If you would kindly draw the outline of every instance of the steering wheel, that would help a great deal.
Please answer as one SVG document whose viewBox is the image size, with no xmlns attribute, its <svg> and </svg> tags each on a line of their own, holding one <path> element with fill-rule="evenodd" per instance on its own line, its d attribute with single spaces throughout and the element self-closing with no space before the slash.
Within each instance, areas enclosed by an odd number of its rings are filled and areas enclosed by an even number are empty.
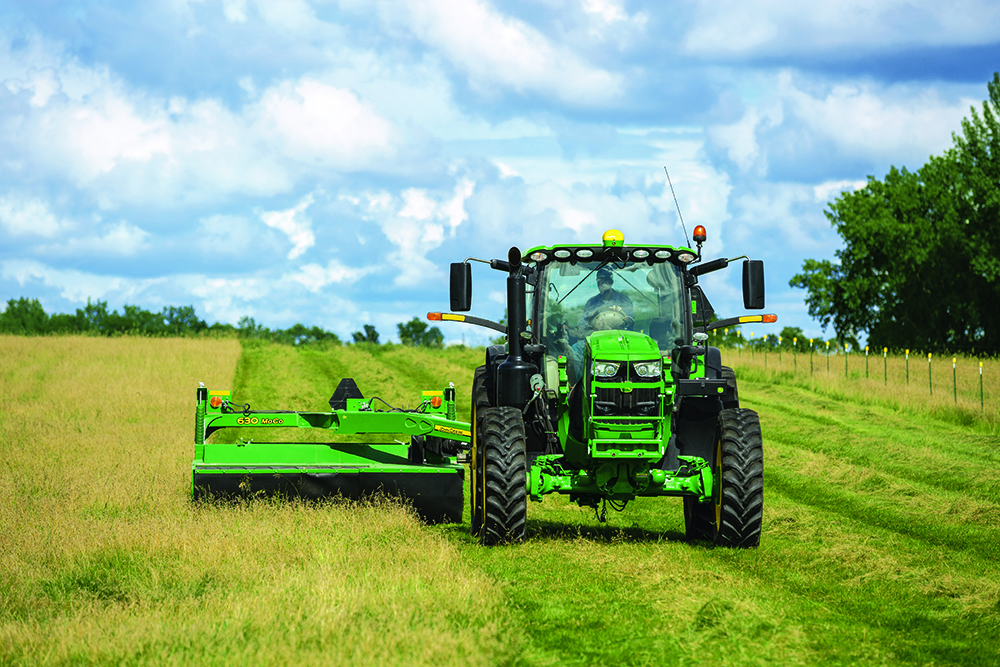
<svg viewBox="0 0 1000 667">
<path fill-rule="evenodd" d="M 597 311 L 592 317 L 590 321 L 590 326 L 592 330 L 599 331 L 621 329 L 626 329 L 634 322 L 633 318 L 629 317 L 620 306 L 614 305 L 607 305 Z"/>
</svg>

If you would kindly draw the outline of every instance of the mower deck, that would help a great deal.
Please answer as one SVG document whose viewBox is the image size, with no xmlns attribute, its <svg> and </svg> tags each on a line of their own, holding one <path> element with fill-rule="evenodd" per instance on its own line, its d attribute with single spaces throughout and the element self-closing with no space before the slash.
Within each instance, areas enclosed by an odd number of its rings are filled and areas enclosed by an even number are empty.
<svg viewBox="0 0 1000 667">
<path fill-rule="evenodd" d="M 244 445 L 226 444 L 205 444 L 203 459 L 193 462 L 193 493 L 195 498 L 237 496 L 245 497 L 260 494 L 316 499 L 339 496 L 351 499 L 359 499 L 379 494 L 400 497 L 411 502 L 422 518 L 430 522 L 461 522 L 464 466 L 449 463 L 414 465 L 407 458 L 408 446 L 403 444 L 337 443 L 249 443 Z"/>
<path fill-rule="evenodd" d="M 456 463 L 459 450 L 468 449 L 470 425 L 455 419 L 454 387 L 422 393 L 418 409 L 374 411 L 372 399 L 364 400 L 352 379 L 342 380 L 330 402 L 331 412 L 257 411 L 232 405 L 230 391 L 210 391 L 203 386 L 198 388 L 195 427 L 195 455 L 192 464 L 192 497 L 197 498 L 251 497 L 260 494 L 315 499 L 338 496 L 356 500 L 381 494 L 400 497 L 412 504 L 423 519 L 430 522 L 460 522 L 462 518 L 464 467 Z M 233 427 L 241 429 L 321 429 L 338 434 L 397 434 L 410 437 L 408 444 L 398 440 L 387 443 L 353 442 L 257 442 L 252 440 L 229 443 L 208 442 L 209 435 Z"/>
</svg>

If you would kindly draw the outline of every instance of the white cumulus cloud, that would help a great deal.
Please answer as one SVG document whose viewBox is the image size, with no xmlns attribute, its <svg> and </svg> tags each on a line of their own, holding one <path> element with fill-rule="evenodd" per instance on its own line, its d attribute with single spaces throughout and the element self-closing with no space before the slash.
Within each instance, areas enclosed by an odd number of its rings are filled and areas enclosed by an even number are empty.
<svg viewBox="0 0 1000 667">
<path fill-rule="evenodd" d="M 396 286 L 413 287 L 441 272 L 427 257 L 427 253 L 441 245 L 446 239 L 454 236 L 456 230 L 468 217 L 464 204 L 474 192 L 475 182 L 463 178 L 458 181 L 450 197 L 437 197 L 422 188 L 407 188 L 397 198 L 385 191 L 367 194 L 361 206 L 365 218 L 378 224 L 385 236 L 396 249 L 387 256 L 388 263 L 400 270 L 393 282 Z"/>
<path fill-rule="evenodd" d="M 815 79 L 808 81 L 788 69 L 758 84 L 753 103 L 747 105 L 740 120 L 730 124 L 706 127 L 709 143 L 722 149 L 740 171 L 766 177 L 771 162 L 805 160 L 815 161 L 835 156 L 839 159 L 863 160 L 871 164 L 891 163 L 917 166 L 951 146 L 951 132 L 960 128 L 961 120 L 976 101 L 971 98 L 949 99 L 936 90 L 909 85 L 882 85 L 866 80 L 842 80 L 831 82 Z"/>
<path fill-rule="evenodd" d="M 749 171 L 756 166 L 761 173 L 766 173 L 766 157 L 762 155 L 757 139 L 758 130 L 762 128 L 768 129 L 781 123 L 782 117 L 781 107 L 771 107 L 763 110 L 756 107 L 749 108 L 741 119 L 735 123 L 724 125 L 718 125 L 707 128 L 708 134 L 713 143 L 725 149 L 730 160 L 743 172 Z"/>
<path fill-rule="evenodd" d="M 843 192 L 847 192 L 859 190 L 867 185 L 867 180 L 840 180 L 836 181 L 829 181 L 813 186 L 813 193 L 816 202 L 826 202 L 831 200 Z"/>
<path fill-rule="evenodd" d="M 960 127 L 961 120 L 976 101 L 970 98 L 955 103 L 943 99 L 933 92 L 902 86 L 887 88 L 864 82 L 847 82 L 836 84 L 826 91 L 814 92 L 799 85 L 791 73 L 785 72 L 779 76 L 778 92 L 790 115 L 800 118 L 815 136 L 824 137 L 842 148 L 845 153 L 856 155 L 895 156 L 896 161 L 925 161 L 932 153 L 939 152 L 951 144 L 951 131 Z"/>
<path fill-rule="evenodd" d="M 0 95 L 6 106 L 0 121 L 0 155 L 17 165 L 18 173 L 61 180 L 92 194 L 103 208 L 114 208 L 126 203 L 171 204 L 217 200 L 234 193 L 266 197 L 292 190 L 300 176 L 318 170 L 386 169 L 398 141 L 392 124 L 352 90 L 308 77 L 283 79 L 260 91 L 246 78 L 244 82 L 253 92 L 243 106 L 232 107 L 215 98 L 160 97 L 132 87 L 104 67 L 88 67 L 50 43 L 41 42 L 17 51 L 0 38 Z"/>
<path fill-rule="evenodd" d="M 38 236 L 46 238 L 51 238 L 70 226 L 67 222 L 59 219 L 52 213 L 46 203 L 38 199 L 3 196 L 0 200 L 0 227 L 12 236 Z"/>
<path fill-rule="evenodd" d="M 38 252 L 45 255 L 72 256 L 133 256 L 149 247 L 148 239 L 150 235 L 144 230 L 126 221 L 119 221 L 117 224 L 106 226 L 103 233 L 71 237 L 59 243 L 45 245 L 38 248 Z"/>
<path fill-rule="evenodd" d="M 304 213 L 314 201 L 313 195 L 309 194 L 301 202 L 292 208 L 280 211 L 271 211 L 262 213 L 260 218 L 266 225 L 284 233 L 292 243 L 293 247 L 288 254 L 288 259 L 296 259 L 315 244 L 315 236 L 311 227 L 311 221 Z"/>
<path fill-rule="evenodd" d="M 253 111 L 258 116 L 254 127 L 264 138 L 291 157 L 306 162 L 345 167 L 374 164 L 388 154 L 392 146 L 392 128 L 389 122 L 380 117 L 373 107 L 360 101 L 353 92 L 310 79 L 304 79 L 294 82 L 285 82 L 267 89 Z"/>
<path fill-rule="evenodd" d="M 346 266 L 336 260 L 330 260 L 326 266 L 314 263 L 303 265 L 295 272 L 286 277 L 302 285 L 311 292 L 318 293 L 322 288 L 332 284 L 349 284 L 356 281 L 375 270 L 373 267 L 355 268 Z"/>
<path fill-rule="evenodd" d="M 382 16 L 396 28 L 410 31 L 419 39 L 442 54 L 455 68 L 466 73 L 473 88 L 490 95 L 497 89 L 537 94 L 572 104 L 600 107 L 623 94 L 624 82 L 619 75 L 589 64 L 566 46 L 554 44 L 530 24 L 502 13 L 490 3 L 483 0 L 404 0 L 398 3 L 383 2 L 379 4 Z"/>
<path fill-rule="evenodd" d="M 708 57 L 728 56 L 759 56 L 785 54 L 804 54 L 837 50 L 850 54 L 927 46 L 976 45 L 994 42 L 1000 37 L 1000 6 L 988 0 L 960 0 L 950 3 L 942 3 L 931 0 L 847 0 L 823 3 L 804 3 L 792 0 L 697 0 L 694 7 L 694 19 L 682 43 L 687 52 Z"/>
<path fill-rule="evenodd" d="M 34 282 L 59 289 L 62 297 L 74 302 L 83 303 L 89 298 L 101 299 L 112 293 L 128 298 L 134 297 L 158 279 L 128 279 L 117 276 L 100 275 L 71 269 L 60 269 L 32 260 L 7 260 L 0 263 L 0 277 L 15 281 L 22 287 Z"/>
</svg>

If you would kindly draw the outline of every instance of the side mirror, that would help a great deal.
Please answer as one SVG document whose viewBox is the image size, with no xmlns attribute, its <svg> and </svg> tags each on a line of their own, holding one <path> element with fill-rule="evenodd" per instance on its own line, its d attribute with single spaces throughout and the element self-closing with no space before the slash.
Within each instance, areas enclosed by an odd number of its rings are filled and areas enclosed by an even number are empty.
<svg viewBox="0 0 1000 667">
<path fill-rule="evenodd" d="M 695 302 L 695 312 L 693 316 L 693 322 L 707 323 L 711 321 L 714 314 L 714 309 L 706 296 L 700 286 L 692 286 L 691 293 L 692 298 Z"/>
<path fill-rule="evenodd" d="M 455 312 L 463 312 L 471 310 L 472 290 L 472 269 L 471 264 L 465 262 L 461 263 L 452 263 L 450 266 L 450 309 Z"/>
<path fill-rule="evenodd" d="M 743 293 L 744 307 L 747 309 L 763 309 L 765 305 L 764 269 L 762 260 L 745 260 L 743 263 Z"/>
</svg>

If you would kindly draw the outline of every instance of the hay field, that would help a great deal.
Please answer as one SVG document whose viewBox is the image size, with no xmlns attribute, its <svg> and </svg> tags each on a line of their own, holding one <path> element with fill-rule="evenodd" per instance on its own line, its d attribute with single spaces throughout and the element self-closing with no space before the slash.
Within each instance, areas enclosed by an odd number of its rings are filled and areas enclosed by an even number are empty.
<svg viewBox="0 0 1000 667">
<path fill-rule="evenodd" d="M 742 405 L 760 412 L 765 450 L 765 515 L 761 548 L 739 552 L 684 541 L 682 507 L 678 499 L 639 499 L 601 525 L 592 512 L 553 495 L 529 506 L 527 544 L 485 550 L 468 535 L 468 523 L 426 526 L 398 502 L 315 504 L 259 501 L 235 505 L 193 505 L 189 499 L 195 385 L 234 389 L 236 400 L 257 408 L 322 409 L 340 378 L 353 375 L 366 396 L 378 395 L 397 405 L 412 405 L 421 390 L 457 383 L 460 416 L 467 411 L 470 376 L 483 352 L 357 346 L 315 349 L 218 341 L 0 338 L 0 449 L 9 463 L 0 473 L 0 664 L 210 664 L 659 665 L 731 667 L 750 665 L 996 665 L 1000 645 L 1000 439 L 989 420 L 968 419 L 934 404 L 902 406 L 893 393 L 801 378 L 791 371 L 736 362 Z"/>
<path fill-rule="evenodd" d="M 231 387 L 241 350 L 237 341 L 84 337 L 32 338 L 0 337 L 0 450 L 5 464 L 0 474 L 0 664 L 359 664 L 490 664 L 510 650 L 500 590 L 488 577 L 464 563 L 454 544 L 422 528 L 410 511 L 396 503 L 307 505 L 264 502 L 225 507 L 198 507 L 189 501 L 196 387 L 200 380 L 213 387 Z"/>
</svg>

